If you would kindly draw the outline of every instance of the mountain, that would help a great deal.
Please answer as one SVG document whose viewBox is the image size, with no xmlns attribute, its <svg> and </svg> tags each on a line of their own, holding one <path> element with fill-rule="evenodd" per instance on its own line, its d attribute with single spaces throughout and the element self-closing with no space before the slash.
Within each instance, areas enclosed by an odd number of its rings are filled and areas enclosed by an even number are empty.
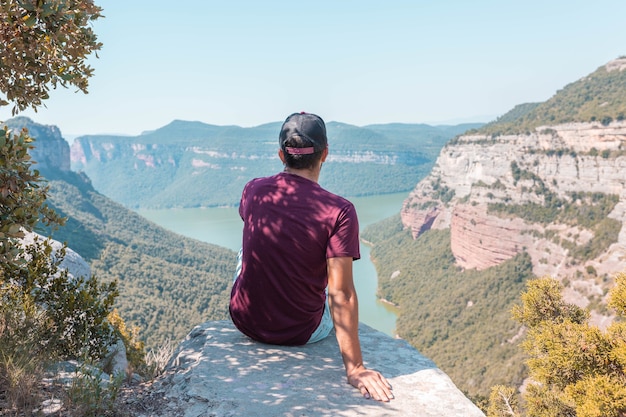
<svg viewBox="0 0 626 417">
<path fill-rule="evenodd" d="M 277 154 L 280 123 L 271 123 L 249 128 L 234 126 L 218 126 L 195 122 L 177 120 L 162 128 L 132 137 L 107 135 L 77 137 L 71 147 L 72 169 L 86 173 L 97 190 L 128 207 L 137 208 L 201 207 L 238 204 L 241 191 L 246 182 L 255 177 L 270 175 L 282 169 Z M 328 122 L 327 127 L 329 138 L 330 155 L 321 174 L 320 183 L 327 189 L 345 196 L 369 195 L 408 191 L 429 172 L 441 147 L 454 136 L 482 124 L 469 124 L 454 126 L 439 126 L 396 124 L 359 127 L 337 122 Z"/>
<path fill-rule="evenodd" d="M 381 296 L 401 307 L 397 327 L 400 335 L 432 359 L 469 395 L 488 395 L 490 386 L 497 384 L 521 385 L 526 374 L 518 343 L 525 330 L 510 318 L 511 307 L 517 302 L 525 281 L 534 276 L 548 275 L 562 281 L 566 300 L 591 310 L 593 322 L 603 328 L 612 320 L 612 313 L 605 305 L 607 289 L 613 284 L 613 274 L 624 269 L 626 254 L 626 120 L 626 56 L 598 68 L 594 73 L 565 87 L 544 103 L 521 105 L 494 122 L 454 138 L 443 147 L 430 174 L 418 183 L 405 201 L 400 215 L 366 230 L 365 238 L 375 244 L 372 253 L 377 266 Z"/>
<path fill-rule="evenodd" d="M 30 153 L 38 169 L 48 182 L 49 190 L 48 204 L 67 219 L 66 225 L 57 231 L 39 230 L 45 234 L 65 243 L 89 262 L 93 273 L 103 282 L 118 279 L 120 293 L 115 305 L 127 323 L 140 329 L 139 337 L 146 341 L 147 347 L 157 347 L 167 339 L 180 340 L 188 333 L 191 327 L 209 320 L 220 320 L 228 317 L 227 304 L 237 254 L 229 250 L 181 236 L 163 229 L 96 191 L 87 176 L 70 171 L 69 146 L 56 126 L 45 126 L 19 116 L 4 123 L 12 129 L 28 128 L 31 135 L 36 138 L 35 147 Z"/>
</svg>

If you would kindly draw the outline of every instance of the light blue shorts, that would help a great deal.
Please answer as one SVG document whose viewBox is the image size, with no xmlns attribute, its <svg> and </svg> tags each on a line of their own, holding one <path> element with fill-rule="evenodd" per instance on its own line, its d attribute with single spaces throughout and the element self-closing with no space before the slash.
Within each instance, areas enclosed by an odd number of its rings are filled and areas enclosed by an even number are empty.
<svg viewBox="0 0 626 417">
<path fill-rule="evenodd" d="M 307 344 L 315 343 L 320 341 L 326 338 L 330 333 L 333 328 L 333 322 L 331 317 L 330 312 L 327 295 L 326 298 L 323 315 L 319 325 L 310 337 Z M 233 283 L 238 278 L 242 268 L 242 249 L 240 249 L 237 256 L 237 264 L 235 273 L 233 279 Z"/>
</svg>

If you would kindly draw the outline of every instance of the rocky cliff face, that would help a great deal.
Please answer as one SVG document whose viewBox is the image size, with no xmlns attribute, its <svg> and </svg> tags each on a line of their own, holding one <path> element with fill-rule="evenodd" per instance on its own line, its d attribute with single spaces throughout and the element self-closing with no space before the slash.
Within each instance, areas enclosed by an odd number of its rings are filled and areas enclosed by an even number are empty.
<svg viewBox="0 0 626 417">
<path fill-rule="evenodd" d="M 600 123 L 580 123 L 540 127 L 530 134 L 502 136 L 468 135 L 459 137 L 443 148 L 431 174 L 420 182 L 405 201 L 401 214 L 403 224 L 412 231 L 414 238 L 430 228 L 451 228 L 451 248 L 459 267 L 483 269 L 497 265 L 523 251 L 532 255 L 535 275 L 549 275 L 561 279 L 568 278 L 572 283 L 569 287 L 570 298 L 584 305 L 591 294 L 602 294 L 602 283 L 588 279 L 590 274 L 600 276 L 610 275 L 623 269 L 626 256 L 626 200 L 626 123 L 622 121 L 604 125 Z M 604 209 L 609 211 L 603 215 L 615 220 L 610 226 L 614 237 L 598 255 L 583 249 L 597 246 L 606 233 L 594 219 Z M 572 221 L 564 214 L 569 211 L 590 221 Z M 555 214 L 542 217 L 540 207 L 551 207 Z M 601 201 L 612 200 L 601 208 Z"/>
<path fill-rule="evenodd" d="M 37 140 L 35 142 L 35 147 L 30 153 L 32 160 L 38 164 L 33 167 L 38 170 L 53 169 L 57 169 L 63 171 L 70 171 L 70 148 L 68 143 L 64 140 L 58 127 L 51 125 L 44 125 L 36 124 L 26 117 L 16 117 L 6 122 L 7 127 L 18 133 L 22 128 L 28 127 L 29 135 Z"/>
</svg>

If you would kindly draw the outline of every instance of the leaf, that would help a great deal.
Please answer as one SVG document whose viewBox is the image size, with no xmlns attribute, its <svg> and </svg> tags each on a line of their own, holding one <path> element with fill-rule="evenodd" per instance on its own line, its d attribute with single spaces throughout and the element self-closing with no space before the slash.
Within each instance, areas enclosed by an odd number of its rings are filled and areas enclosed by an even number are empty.
<svg viewBox="0 0 626 417">
<path fill-rule="evenodd" d="M 27 27 L 32 27 L 37 23 L 37 19 L 36 15 L 28 15 L 24 17 L 25 23 Z"/>
</svg>

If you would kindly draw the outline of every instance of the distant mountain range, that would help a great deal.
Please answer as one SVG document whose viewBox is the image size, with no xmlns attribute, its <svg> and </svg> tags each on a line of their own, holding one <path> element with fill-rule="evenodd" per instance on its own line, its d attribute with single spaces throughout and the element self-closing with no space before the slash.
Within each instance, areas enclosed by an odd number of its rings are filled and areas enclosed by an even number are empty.
<svg viewBox="0 0 626 417">
<path fill-rule="evenodd" d="M 234 126 L 218 126 L 195 122 L 176 120 L 164 127 L 138 136 L 93 135 L 75 138 L 71 148 L 72 169 L 86 173 L 97 190 L 130 208 L 204 207 L 238 204 L 241 191 L 246 182 L 255 177 L 270 175 L 283 169 L 277 155 L 280 123 L 276 122 L 249 128 Z M 448 140 L 469 129 L 483 126 L 477 123 L 452 126 L 432 126 L 420 124 L 385 124 L 360 127 L 329 121 L 328 128 L 330 154 L 321 174 L 320 183 L 329 190 L 348 197 L 408 191 L 429 172 L 440 149 Z"/>
</svg>

